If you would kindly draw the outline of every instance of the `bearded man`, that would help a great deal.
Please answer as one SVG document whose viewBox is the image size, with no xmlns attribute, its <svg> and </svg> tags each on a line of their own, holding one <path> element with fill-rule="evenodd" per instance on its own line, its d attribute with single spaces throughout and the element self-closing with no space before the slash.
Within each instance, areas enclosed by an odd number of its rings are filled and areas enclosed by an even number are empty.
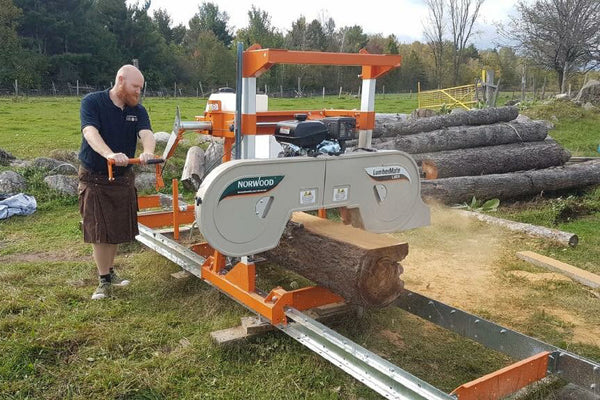
<svg viewBox="0 0 600 400">
<path fill-rule="evenodd" d="M 97 267 L 100 282 L 91 298 L 95 300 L 104 299 L 110 295 L 113 286 L 126 286 L 130 281 L 121 279 L 115 274 L 114 263 L 118 243 L 131 242 L 138 233 L 137 218 L 137 193 L 135 187 L 135 176 L 127 160 L 134 157 L 138 140 L 142 143 L 143 150 L 139 157 L 142 164 L 154 158 L 155 141 L 147 111 L 139 102 L 144 80 L 142 73 L 133 65 L 124 65 L 117 72 L 114 86 L 107 90 L 88 94 L 82 99 L 80 111 L 82 142 L 79 154 L 81 165 L 79 171 L 79 206 L 83 221 L 83 230 L 84 242 L 93 244 L 93 258 Z M 108 181 L 107 160 L 114 160 L 114 181 Z"/>
</svg>

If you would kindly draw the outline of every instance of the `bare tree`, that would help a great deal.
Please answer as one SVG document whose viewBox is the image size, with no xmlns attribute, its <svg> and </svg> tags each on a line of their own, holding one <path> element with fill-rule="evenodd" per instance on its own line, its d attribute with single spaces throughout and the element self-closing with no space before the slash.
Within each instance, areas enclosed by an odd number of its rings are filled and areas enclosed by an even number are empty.
<svg viewBox="0 0 600 400">
<path fill-rule="evenodd" d="M 428 15 L 424 29 L 424 34 L 428 44 L 431 49 L 433 55 L 435 67 L 434 74 L 435 84 L 441 89 L 443 70 L 444 40 L 445 22 L 444 18 L 445 0 L 425 0 L 425 3 L 428 9 Z"/>
<path fill-rule="evenodd" d="M 479 15 L 480 8 L 485 0 L 448 0 L 453 42 L 453 85 L 458 84 L 460 67 L 463 63 L 464 51 L 470 39 L 473 32 L 473 27 Z"/>
<path fill-rule="evenodd" d="M 557 74 L 558 84 L 564 94 L 568 79 L 573 72 L 589 70 L 600 66 L 600 0 L 538 0 L 531 4 L 526 4 L 521 0 L 517 5 L 518 15 L 512 19 L 506 27 L 502 27 L 500 31 L 504 36 L 514 41 L 518 50 L 542 67 L 553 69 Z"/>
</svg>

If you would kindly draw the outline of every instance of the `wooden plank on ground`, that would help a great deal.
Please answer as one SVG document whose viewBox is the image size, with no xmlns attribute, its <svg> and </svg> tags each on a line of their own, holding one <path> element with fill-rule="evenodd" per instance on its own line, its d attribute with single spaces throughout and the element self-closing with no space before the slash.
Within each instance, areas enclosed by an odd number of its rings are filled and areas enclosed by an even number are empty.
<svg viewBox="0 0 600 400">
<path fill-rule="evenodd" d="M 600 288 L 600 275 L 595 274 L 590 272 L 542 255 L 536 253 L 531 251 L 523 251 L 521 252 L 517 252 L 517 257 L 532 264 L 561 273 L 580 283 L 593 288 Z"/>
</svg>

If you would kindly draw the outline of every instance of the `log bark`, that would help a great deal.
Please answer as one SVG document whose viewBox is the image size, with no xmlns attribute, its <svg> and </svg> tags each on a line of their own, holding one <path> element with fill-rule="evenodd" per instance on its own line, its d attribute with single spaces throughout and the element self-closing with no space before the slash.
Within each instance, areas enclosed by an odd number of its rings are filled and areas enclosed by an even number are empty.
<svg viewBox="0 0 600 400">
<path fill-rule="evenodd" d="M 456 177 L 421 181 L 421 194 L 426 199 L 441 202 L 447 204 L 453 204 L 470 201 L 474 195 L 477 199 L 484 200 L 495 198 L 504 199 L 531 196 L 544 192 L 576 189 L 600 184 L 600 161 L 591 161 L 576 164 L 532 171 L 476 176 Z"/>
<path fill-rule="evenodd" d="M 182 183 L 187 190 L 195 192 L 197 191 L 201 183 L 205 173 L 204 162 L 205 162 L 204 157 L 205 157 L 204 150 L 197 146 L 193 146 L 188 149 L 182 173 L 181 180 Z"/>
<path fill-rule="evenodd" d="M 537 142 L 515 143 L 503 145 L 471 148 L 420 154 L 414 154 L 413 157 L 424 170 L 429 172 L 425 179 L 447 178 L 451 177 L 485 175 L 539 169 L 562 165 L 570 158 L 570 154 L 558 144 L 552 140 Z"/>
<path fill-rule="evenodd" d="M 408 153 L 426 153 L 459 149 L 507 144 L 513 143 L 541 141 L 547 137 L 548 129 L 544 122 L 533 121 L 524 123 L 514 122 L 498 123 L 490 125 L 453 127 L 412 135 L 400 136 L 382 143 L 374 142 L 373 147 L 380 149 L 394 149 L 404 151 Z"/>
<path fill-rule="evenodd" d="M 267 259 L 285 268 L 289 269 L 334 292 L 343 297 L 349 303 L 367 307 L 382 307 L 390 304 L 399 296 L 403 288 L 403 282 L 400 277 L 403 269 L 399 262 L 408 254 L 408 245 L 388 235 L 375 234 L 345 225 L 303 213 L 295 213 L 280 241 L 279 246 L 262 254 Z"/>
<path fill-rule="evenodd" d="M 552 240 L 564 246 L 568 246 L 575 247 L 578 243 L 578 236 L 572 233 L 546 227 L 512 221 L 507 220 L 475 212 L 467 211 L 458 211 L 463 215 L 470 217 L 476 218 L 481 221 L 494 225 L 503 227 L 512 231 L 524 233 L 535 237 L 539 237 Z"/>
<path fill-rule="evenodd" d="M 398 135 L 407 135 L 432 131 L 453 126 L 474 125 L 488 125 L 500 122 L 508 122 L 517 118 L 518 114 L 518 107 L 500 107 L 498 108 L 490 108 L 471 110 L 465 112 L 442 115 L 428 118 L 412 119 L 401 122 L 385 123 L 381 125 L 382 136 L 392 137 Z"/>
</svg>

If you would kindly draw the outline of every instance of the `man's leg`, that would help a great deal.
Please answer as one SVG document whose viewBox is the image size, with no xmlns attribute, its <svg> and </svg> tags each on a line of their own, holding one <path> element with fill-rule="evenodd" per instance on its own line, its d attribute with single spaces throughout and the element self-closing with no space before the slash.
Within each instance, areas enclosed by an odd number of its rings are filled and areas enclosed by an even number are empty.
<svg viewBox="0 0 600 400">
<path fill-rule="evenodd" d="M 113 265 L 117 249 L 117 244 L 93 243 L 93 257 L 97 267 L 100 281 L 99 285 L 96 289 L 92 296 L 93 301 L 94 300 L 104 299 L 110 295 L 111 281 L 110 269 Z"/>
<path fill-rule="evenodd" d="M 107 275 L 110 273 L 110 269 L 113 265 L 115 257 L 117 250 L 117 244 L 97 243 L 92 244 L 93 248 L 93 257 L 97 267 L 99 276 Z"/>
</svg>

